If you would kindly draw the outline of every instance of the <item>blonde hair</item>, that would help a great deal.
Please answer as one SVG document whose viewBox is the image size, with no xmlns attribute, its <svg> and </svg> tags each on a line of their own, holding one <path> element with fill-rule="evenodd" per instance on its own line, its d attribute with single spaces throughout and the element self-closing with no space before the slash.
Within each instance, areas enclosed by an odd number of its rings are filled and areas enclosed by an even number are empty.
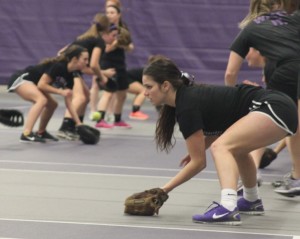
<svg viewBox="0 0 300 239">
<path fill-rule="evenodd" d="M 288 12 L 289 14 L 293 12 L 297 9 L 298 9 L 300 0 L 251 0 L 249 9 L 249 13 L 247 15 L 239 24 L 239 28 L 243 29 L 245 27 L 252 21 L 256 18 L 260 16 L 271 12 L 277 10 L 284 10 Z"/>
<path fill-rule="evenodd" d="M 102 34 L 101 33 L 110 31 L 109 30 L 110 24 L 109 20 L 105 14 L 101 13 L 97 13 L 94 17 L 92 23 L 92 24 L 88 30 L 76 38 L 80 40 L 83 39 L 90 37 L 97 37 Z"/>
</svg>

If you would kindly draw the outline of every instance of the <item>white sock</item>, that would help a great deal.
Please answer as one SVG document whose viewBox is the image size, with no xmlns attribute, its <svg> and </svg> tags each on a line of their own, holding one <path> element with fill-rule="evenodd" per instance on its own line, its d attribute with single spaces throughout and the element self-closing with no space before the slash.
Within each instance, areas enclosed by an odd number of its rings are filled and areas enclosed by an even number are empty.
<svg viewBox="0 0 300 239">
<path fill-rule="evenodd" d="M 246 188 L 244 187 L 243 191 L 243 195 L 244 199 L 246 199 L 248 201 L 253 202 L 259 199 L 258 191 L 258 187 L 256 186 L 252 188 Z"/>
<path fill-rule="evenodd" d="M 221 200 L 220 204 L 224 207 L 230 211 L 233 211 L 237 206 L 237 191 L 236 191 L 232 189 L 222 189 L 221 192 Z"/>
</svg>

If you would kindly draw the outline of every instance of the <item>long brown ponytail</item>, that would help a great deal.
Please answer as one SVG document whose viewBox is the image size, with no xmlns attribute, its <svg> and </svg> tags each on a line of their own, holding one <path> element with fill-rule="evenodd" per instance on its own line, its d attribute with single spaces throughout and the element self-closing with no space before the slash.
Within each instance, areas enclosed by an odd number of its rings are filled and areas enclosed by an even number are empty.
<svg viewBox="0 0 300 239">
<path fill-rule="evenodd" d="M 185 73 L 181 72 L 175 64 L 169 59 L 160 55 L 159 55 L 156 60 L 155 56 L 151 58 L 150 63 L 144 68 L 143 75 L 151 76 L 154 80 L 156 82 L 160 85 L 165 81 L 169 81 L 176 91 L 180 86 L 185 85 L 191 85 L 191 79 L 189 79 Z M 164 104 L 160 110 L 159 118 L 156 124 L 155 138 L 157 147 L 159 150 L 169 152 L 171 148 L 175 145 L 174 129 L 176 122 L 175 112 L 175 108 Z"/>
</svg>

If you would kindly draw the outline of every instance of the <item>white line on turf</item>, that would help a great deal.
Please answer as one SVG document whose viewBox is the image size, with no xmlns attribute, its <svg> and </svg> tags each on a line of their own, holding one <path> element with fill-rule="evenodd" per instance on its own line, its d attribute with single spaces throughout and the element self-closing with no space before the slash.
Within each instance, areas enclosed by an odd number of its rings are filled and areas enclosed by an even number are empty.
<svg viewBox="0 0 300 239">
<path fill-rule="evenodd" d="M 160 168 L 140 167 L 121 166 L 109 165 L 89 164 L 83 164 L 56 162 L 38 162 L 32 161 L 12 160 L 2 160 L 0 161 L 1 163 L 26 164 L 52 166 L 75 166 L 89 168 L 102 168 L 123 169 L 131 170 L 152 171 L 156 171 L 173 172 L 177 172 L 181 169 L 174 169 Z M 216 175 L 216 171 L 205 170 L 201 172 L 203 173 L 201 174 L 209 174 Z M 280 177 L 283 175 L 279 174 L 262 174 L 262 176 L 266 177 L 270 176 L 271 177 L 278 176 L 276 177 Z M 31 171 L 35 171 L 37 170 L 33 170 Z"/>
<path fill-rule="evenodd" d="M 171 177 L 163 176 L 152 176 L 142 175 L 122 174 L 115 174 L 99 173 L 73 172 L 59 171 L 41 170 L 37 170 L 17 169 L 5 169 L 1 168 L 0 171 L 5 172 L 27 172 L 39 174 L 49 173 L 50 174 L 60 174 L 79 175 L 94 175 L 114 177 L 127 177 L 150 178 L 160 178 L 162 179 L 169 178 Z M 192 178 L 191 180 L 210 181 L 217 181 L 217 179 L 206 179 Z"/>
<path fill-rule="evenodd" d="M 288 237 L 293 237 L 293 239 L 299 239 L 299 237 L 291 235 L 279 234 L 257 233 L 243 231 L 239 232 L 233 231 L 223 231 L 214 229 L 212 230 L 202 229 L 186 228 L 166 227 L 144 226 L 135 225 L 117 224 L 94 223 L 65 221 L 60 221 L 42 220 L 38 220 L 16 219 L 10 219 L 0 218 L 0 221 L 4 221 L 23 222 L 46 223 L 53 224 L 70 224 L 74 225 L 91 226 L 96 226 L 117 227 L 138 228 L 147 229 L 151 229 L 168 230 L 187 231 L 208 232 L 218 233 L 239 234 L 254 235 L 267 236 Z"/>
</svg>

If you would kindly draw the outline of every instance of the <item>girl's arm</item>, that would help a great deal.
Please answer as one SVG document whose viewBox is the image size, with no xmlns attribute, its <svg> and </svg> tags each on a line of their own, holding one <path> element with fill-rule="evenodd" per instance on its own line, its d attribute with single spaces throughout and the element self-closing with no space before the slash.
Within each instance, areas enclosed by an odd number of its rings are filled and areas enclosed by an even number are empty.
<svg viewBox="0 0 300 239">
<path fill-rule="evenodd" d="M 53 80 L 48 74 L 44 73 L 41 77 L 37 85 L 40 90 L 46 93 L 49 93 L 62 95 L 62 93 L 63 89 L 53 87 L 51 84 Z"/>
<path fill-rule="evenodd" d="M 184 159 L 189 161 L 175 177 L 174 177 L 167 183 L 162 187 L 163 190 L 168 193 L 169 192 L 178 186 L 189 180 L 204 169 L 206 166 L 205 142 L 205 138 L 202 130 L 199 130 L 186 139 L 186 144 L 188 152 L 188 156 Z"/>
<path fill-rule="evenodd" d="M 234 86 L 237 82 L 238 74 L 242 65 L 244 60 L 241 56 L 236 53 L 232 51 L 231 50 L 229 57 L 227 66 L 225 74 L 225 85 L 232 86 Z"/>
<path fill-rule="evenodd" d="M 61 53 L 65 51 L 69 46 L 70 44 L 67 45 L 63 47 L 63 48 L 59 50 L 57 54 L 58 56 L 62 54 Z"/>
<path fill-rule="evenodd" d="M 64 98 L 66 107 L 71 115 L 73 120 L 75 121 L 75 125 L 77 126 L 82 124 L 81 120 L 80 120 L 78 115 L 72 103 L 72 90 L 68 89 L 65 89 L 64 92 Z"/>
<path fill-rule="evenodd" d="M 80 125 L 81 123 L 79 117 L 72 104 L 72 90 L 68 89 L 56 88 L 52 86 L 51 87 L 52 78 L 48 75 L 44 73 L 40 79 L 37 86 L 42 91 L 46 93 L 58 94 L 64 97 L 66 106 L 70 113 L 72 117 L 76 124 L 76 125 Z"/>
<path fill-rule="evenodd" d="M 100 63 L 99 65 L 101 54 L 102 54 L 101 50 L 102 49 L 98 47 L 94 47 L 93 51 L 91 56 L 89 65 L 94 75 L 96 75 L 99 79 L 100 82 L 104 84 L 107 82 L 107 77 L 105 76 L 104 75 L 101 70 Z"/>
</svg>

